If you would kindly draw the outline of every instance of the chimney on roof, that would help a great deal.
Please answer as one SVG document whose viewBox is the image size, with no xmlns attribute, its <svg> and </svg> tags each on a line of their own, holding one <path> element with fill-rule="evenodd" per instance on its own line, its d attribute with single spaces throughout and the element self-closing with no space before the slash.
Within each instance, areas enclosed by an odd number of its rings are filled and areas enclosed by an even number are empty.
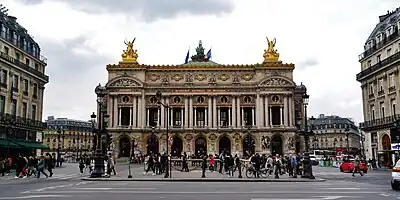
<svg viewBox="0 0 400 200">
<path fill-rule="evenodd" d="M 8 19 L 12 22 L 16 22 L 17 18 L 14 16 L 8 16 Z"/>
<path fill-rule="evenodd" d="M 320 118 L 324 118 L 326 116 L 324 114 L 320 114 L 319 117 Z"/>
</svg>

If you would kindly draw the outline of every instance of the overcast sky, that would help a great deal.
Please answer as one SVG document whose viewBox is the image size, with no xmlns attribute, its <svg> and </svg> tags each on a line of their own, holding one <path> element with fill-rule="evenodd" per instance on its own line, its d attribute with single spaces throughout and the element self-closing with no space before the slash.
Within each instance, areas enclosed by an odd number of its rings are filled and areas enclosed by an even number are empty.
<svg viewBox="0 0 400 200">
<path fill-rule="evenodd" d="M 310 96 L 309 114 L 316 116 L 320 113 L 350 117 L 359 122 L 363 120 L 360 84 L 354 78 L 360 70 L 358 56 L 362 51 L 365 40 L 378 22 L 378 16 L 399 6 L 398 0 L 224 0 L 45 0 L 1 0 L 9 10 L 9 14 L 17 17 L 20 24 L 24 26 L 41 46 L 43 54 L 49 59 L 46 72 L 50 77 L 50 83 L 46 85 L 43 119 L 50 115 L 87 120 L 95 107 L 94 87 L 99 83 L 105 84 L 107 80 L 106 64 L 118 63 L 124 44 L 124 39 L 137 37 L 135 44 L 139 54 L 139 62 L 146 64 L 182 64 L 189 46 L 194 48 L 201 38 L 206 49 L 212 46 L 213 61 L 223 64 L 251 64 L 263 62 L 262 52 L 266 47 L 265 36 L 278 38 L 276 48 L 280 51 L 282 61 L 296 64 L 294 79 L 297 84 L 304 83 L 308 88 Z"/>
</svg>

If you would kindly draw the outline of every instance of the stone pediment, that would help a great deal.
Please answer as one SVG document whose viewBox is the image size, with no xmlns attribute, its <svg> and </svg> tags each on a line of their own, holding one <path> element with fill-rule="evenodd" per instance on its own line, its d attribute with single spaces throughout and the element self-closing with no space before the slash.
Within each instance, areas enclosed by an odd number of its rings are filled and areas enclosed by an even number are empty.
<svg viewBox="0 0 400 200">
<path fill-rule="evenodd" d="M 295 83 L 291 80 L 284 77 L 279 76 L 275 76 L 273 77 L 269 77 L 261 81 L 259 85 L 261 87 L 294 87 L 295 85 Z"/>
<path fill-rule="evenodd" d="M 141 81 L 136 79 L 136 78 L 129 76 L 125 75 L 123 76 L 117 77 L 110 80 L 106 85 L 107 88 L 115 87 L 120 88 L 134 88 L 143 87 L 143 85 Z"/>
</svg>

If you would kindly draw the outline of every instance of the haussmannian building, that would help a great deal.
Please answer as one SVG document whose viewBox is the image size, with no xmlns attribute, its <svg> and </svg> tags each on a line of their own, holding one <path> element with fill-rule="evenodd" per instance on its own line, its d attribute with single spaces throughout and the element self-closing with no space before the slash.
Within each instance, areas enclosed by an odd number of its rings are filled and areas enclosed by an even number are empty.
<svg viewBox="0 0 400 200">
<path fill-rule="evenodd" d="M 355 124 L 351 119 L 333 115 L 331 116 L 325 116 L 324 114 L 320 114 L 314 121 L 307 123 L 313 125 L 313 132 L 315 133 L 311 141 L 311 145 L 312 149 L 317 150 L 326 150 L 338 152 L 358 153 L 362 150 L 361 145 L 361 138 L 360 133 L 358 128 Z"/>
<path fill-rule="evenodd" d="M 43 101 L 45 84 L 49 82 L 49 78 L 45 73 L 45 68 L 47 64 L 46 58 L 41 55 L 41 50 L 39 45 L 22 25 L 18 23 L 16 17 L 7 15 L 4 7 L 0 7 L 0 150 L 1 154 L 15 155 L 22 154 L 31 154 L 35 149 L 42 148 L 47 148 L 41 145 L 36 142 L 37 134 L 41 134 L 43 128 L 42 121 Z"/>
<path fill-rule="evenodd" d="M 109 114 L 108 132 L 112 135 L 112 148 L 118 157 L 128 157 L 134 153 L 165 152 L 167 144 L 172 154 L 179 154 L 185 152 L 192 154 L 203 152 L 210 154 L 217 154 L 223 151 L 234 154 L 250 154 L 256 152 L 270 154 L 288 154 L 303 151 L 304 147 L 304 140 L 297 134 L 298 124 L 302 120 L 303 110 L 302 94 L 307 90 L 303 84 L 296 86 L 293 80 L 294 64 L 286 64 L 279 60 L 279 54 L 275 48 L 276 40 L 268 41 L 267 48 L 264 52 L 264 62 L 257 64 L 240 65 L 232 64 L 219 64 L 213 61 L 206 55 L 201 40 L 196 49 L 196 54 L 191 56 L 191 60 L 185 64 L 173 65 L 149 65 L 137 63 L 138 54 L 134 47 L 134 41 L 124 43 L 128 46 L 122 55 L 122 61 L 117 64 L 107 65 L 108 81 L 105 87 L 107 91 L 107 101 L 103 104 Z M 169 107 L 169 112 L 157 103 L 156 91 L 161 91 L 162 95 L 160 101 Z M 166 134 L 167 123 L 169 132 L 169 139 Z"/>
<path fill-rule="evenodd" d="M 363 104 L 364 122 L 360 123 L 360 127 L 365 133 L 365 151 L 367 158 L 372 158 L 381 160 L 385 162 L 392 161 L 392 157 L 393 151 L 391 147 L 394 138 L 391 138 L 391 131 L 394 127 L 394 122 L 399 119 L 400 109 L 399 105 L 400 101 L 400 80 L 399 76 L 400 50 L 400 36 L 399 32 L 400 26 L 400 8 L 379 17 L 379 22 L 373 30 L 364 45 L 364 52 L 358 57 L 361 64 L 361 72 L 357 74 L 357 81 L 361 82 Z"/>
</svg>

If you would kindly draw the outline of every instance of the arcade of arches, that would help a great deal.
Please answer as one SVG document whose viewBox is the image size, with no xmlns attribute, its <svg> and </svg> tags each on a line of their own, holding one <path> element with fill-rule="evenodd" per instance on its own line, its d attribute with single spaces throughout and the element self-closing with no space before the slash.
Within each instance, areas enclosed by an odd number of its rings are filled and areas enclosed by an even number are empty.
<svg viewBox="0 0 400 200">
<path fill-rule="evenodd" d="M 294 133 L 275 134 L 269 133 L 250 134 L 246 133 L 196 133 L 176 133 L 170 134 L 168 140 L 165 134 L 157 133 L 136 133 L 138 134 L 124 135 L 118 135 L 114 136 L 116 139 L 113 146 L 117 148 L 114 151 L 118 157 L 129 157 L 133 152 L 145 154 L 150 153 L 162 153 L 166 152 L 166 145 L 168 141 L 168 151 L 175 156 L 183 154 L 185 152 L 189 155 L 200 153 L 215 154 L 226 153 L 233 154 L 245 155 L 245 156 L 256 153 L 271 155 L 274 154 L 287 155 L 297 152 L 301 145 L 299 141 L 294 141 L 293 145 L 287 145 L 289 138 L 293 137 Z"/>
</svg>

